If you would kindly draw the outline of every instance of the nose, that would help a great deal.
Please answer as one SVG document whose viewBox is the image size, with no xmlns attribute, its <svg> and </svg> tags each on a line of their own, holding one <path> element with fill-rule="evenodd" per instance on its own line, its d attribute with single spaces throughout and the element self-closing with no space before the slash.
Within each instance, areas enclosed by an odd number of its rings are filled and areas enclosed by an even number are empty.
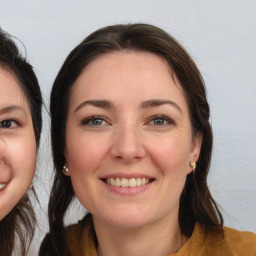
<svg viewBox="0 0 256 256">
<path fill-rule="evenodd" d="M 127 163 L 137 161 L 141 159 L 145 156 L 145 150 L 142 143 L 142 137 L 140 133 L 139 129 L 134 126 L 123 125 L 118 127 L 117 127 L 113 135 L 113 143 L 111 149 L 111 154 L 114 158 L 122 160 Z"/>
</svg>

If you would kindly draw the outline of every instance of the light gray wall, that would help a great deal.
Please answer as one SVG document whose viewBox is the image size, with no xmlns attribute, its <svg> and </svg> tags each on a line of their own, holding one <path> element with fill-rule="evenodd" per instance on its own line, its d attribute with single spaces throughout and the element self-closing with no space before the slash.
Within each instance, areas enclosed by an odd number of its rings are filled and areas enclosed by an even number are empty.
<svg viewBox="0 0 256 256">
<path fill-rule="evenodd" d="M 206 82 L 212 115 L 211 119 L 215 138 L 213 158 L 209 182 L 213 194 L 222 207 L 225 218 L 225 224 L 241 230 L 250 230 L 256 232 L 256 116 L 256 70 L 256 0 L 159 0 L 128 0 L 124 1 L 116 0 L 102 0 L 86 1 L 80 0 L 66 1 L 46 0 L 42 1 L 34 0 L 0 0 L 0 23 L 1 27 L 21 40 L 26 47 L 29 60 L 35 67 L 47 106 L 52 83 L 63 61 L 72 48 L 76 45 L 87 35 L 96 29 L 103 26 L 117 23 L 138 22 L 152 23 L 161 27 L 178 39 L 190 53 L 198 65 Z M 49 127 L 49 119 L 45 111 L 44 116 L 44 130 L 39 159 L 37 175 L 35 181 L 42 207 L 35 205 L 39 218 L 39 227 L 34 244 L 35 249 L 47 228 L 47 223 L 45 214 L 51 178 L 52 169 L 48 131 Z M 68 222 L 72 222 L 76 217 L 73 212 L 68 218 Z M 75 215 L 81 215 L 81 211 L 75 211 Z"/>
</svg>

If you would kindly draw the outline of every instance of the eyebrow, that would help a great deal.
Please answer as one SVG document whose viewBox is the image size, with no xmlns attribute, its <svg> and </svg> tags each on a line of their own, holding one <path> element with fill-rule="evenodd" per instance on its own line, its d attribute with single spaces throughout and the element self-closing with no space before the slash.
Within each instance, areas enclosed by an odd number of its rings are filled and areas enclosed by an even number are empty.
<svg viewBox="0 0 256 256">
<path fill-rule="evenodd" d="M 143 107 L 141 108 L 147 108 L 160 106 L 166 104 L 168 104 L 174 107 L 182 114 L 183 114 L 183 113 L 179 105 L 173 101 L 160 99 L 152 99 L 150 100 L 149 100 L 142 102 L 141 106 Z"/>
<path fill-rule="evenodd" d="M 147 108 L 160 106 L 166 104 L 168 104 L 174 107 L 182 114 L 184 113 L 182 111 L 178 104 L 173 101 L 160 99 L 152 99 L 150 100 L 149 100 L 142 102 L 141 107 L 143 108 Z M 114 108 L 114 106 L 112 102 L 107 100 L 87 100 L 78 105 L 74 111 L 74 113 L 78 111 L 78 110 L 86 105 L 90 105 L 101 108 L 112 109 Z"/>
<path fill-rule="evenodd" d="M 107 100 L 88 100 L 86 101 L 85 101 L 78 105 L 74 111 L 74 113 L 78 111 L 78 110 L 86 105 L 91 105 L 96 107 L 109 109 L 114 108 L 114 107 L 113 103 Z"/>
<path fill-rule="evenodd" d="M 24 111 L 24 108 L 21 107 L 16 105 L 13 105 L 5 107 L 0 107 L 0 114 L 6 114 L 4 113 L 12 112 L 18 110 L 26 113 L 25 109 Z"/>
</svg>

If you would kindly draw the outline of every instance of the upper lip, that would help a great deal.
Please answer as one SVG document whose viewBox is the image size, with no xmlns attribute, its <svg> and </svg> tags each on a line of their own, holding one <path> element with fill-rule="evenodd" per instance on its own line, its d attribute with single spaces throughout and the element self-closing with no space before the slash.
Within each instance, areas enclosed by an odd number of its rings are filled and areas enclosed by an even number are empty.
<svg viewBox="0 0 256 256">
<path fill-rule="evenodd" d="M 156 178 L 153 178 L 155 177 L 146 174 L 136 173 L 111 173 L 113 174 L 108 174 L 101 177 L 100 177 L 101 179 L 116 178 L 124 178 L 128 179 L 135 178 L 146 178 L 151 180 Z"/>
</svg>

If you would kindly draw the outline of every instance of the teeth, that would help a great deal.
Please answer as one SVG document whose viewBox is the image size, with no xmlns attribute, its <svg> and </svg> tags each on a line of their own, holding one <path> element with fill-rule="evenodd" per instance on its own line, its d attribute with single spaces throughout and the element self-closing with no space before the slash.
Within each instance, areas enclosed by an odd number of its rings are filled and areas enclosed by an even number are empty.
<svg viewBox="0 0 256 256">
<path fill-rule="evenodd" d="M 121 178 L 121 187 L 128 187 L 129 185 L 129 180 L 125 178 Z"/>
<path fill-rule="evenodd" d="M 142 186 L 147 185 L 149 183 L 149 179 L 147 178 L 133 178 L 129 179 L 123 178 L 109 178 L 106 180 L 109 185 L 120 187 L 130 187 L 130 188 Z"/>
<path fill-rule="evenodd" d="M 6 185 L 7 184 L 0 183 L 0 190 L 2 190 Z"/>
<path fill-rule="evenodd" d="M 141 178 L 137 178 L 136 180 L 137 186 L 141 186 L 142 185 L 141 182 Z"/>
<path fill-rule="evenodd" d="M 137 183 L 136 184 L 136 179 L 134 178 L 130 179 L 129 180 L 128 182 L 129 184 L 128 183 L 129 187 L 136 187 Z"/>
</svg>

